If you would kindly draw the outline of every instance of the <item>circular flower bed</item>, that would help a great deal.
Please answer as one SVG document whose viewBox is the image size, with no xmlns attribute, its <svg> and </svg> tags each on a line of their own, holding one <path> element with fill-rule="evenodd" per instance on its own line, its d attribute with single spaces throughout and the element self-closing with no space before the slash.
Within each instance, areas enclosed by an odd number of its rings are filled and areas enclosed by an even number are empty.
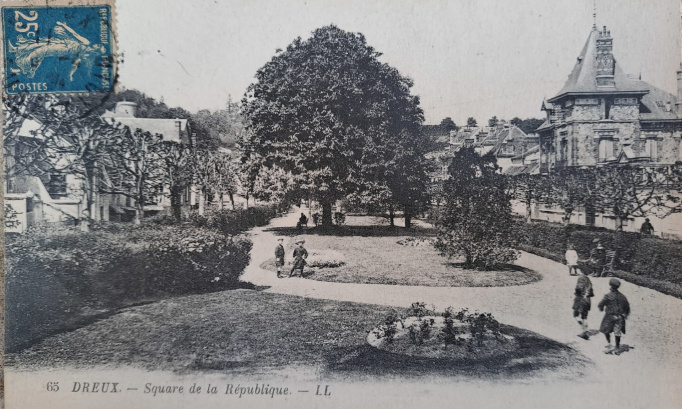
<svg viewBox="0 0 682 409">
<path fill-rule="evenodd" d="M 515 337 L 501 332 L 500 324 L 491 314 L 475 312 L 471 314 L 466 308 L 456 313 L 450 307 L 440 314 L 427 308 L 423 303 L 416 303 L 404 314 L 392 313 L 387 316 L 384 323 L 370 331 L 366 341 L 374 347 L 392 353 L 425 358 L 469 359 L 487 359 L 507 355 L 520 347 Z"/>
</svg>

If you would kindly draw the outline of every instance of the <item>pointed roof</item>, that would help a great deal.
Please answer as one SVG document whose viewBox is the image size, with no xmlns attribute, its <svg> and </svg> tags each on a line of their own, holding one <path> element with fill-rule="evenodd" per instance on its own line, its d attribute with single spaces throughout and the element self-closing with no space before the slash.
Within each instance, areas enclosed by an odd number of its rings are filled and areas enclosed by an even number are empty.
<svg viewBox="0 0 682 409">
<path fill-rule="evenodd" d="M 644 94 L 648 92 L 648 88 L 643 86 L 641 81 L 631 79 L 625 73 L 615 59 L 615 67 L 614 76 L 615 86 L 611 87 L 598 87 L 596 82 L 597 72 L 595 64 L 597 55 L 597 39 L 599 36 L 599 32 L 596 27 L 593 27 L 572 71 L 571 72 L 563 88 L 553 97 L 547 100 L 547 102 L 554 102 L 569 94 L 587 94 L 610 93 L 639 93 Z"/>
</svg>

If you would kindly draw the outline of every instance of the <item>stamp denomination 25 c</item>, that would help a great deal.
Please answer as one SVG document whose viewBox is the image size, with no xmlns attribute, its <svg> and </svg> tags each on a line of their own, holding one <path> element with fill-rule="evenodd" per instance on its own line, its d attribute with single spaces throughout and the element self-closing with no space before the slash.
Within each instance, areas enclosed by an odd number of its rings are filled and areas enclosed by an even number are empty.
<svg viewBox="0 0 682 409">
<path fill-rule="evenodd" d="M 114 87 L 116 62 L 115 45 L 115 16 L 113 1 L 100 0 L 84 2 L 35 2 L 36 4 L 19 3 L 3 5 L 2 12 L 4 84 L 4 92 L 8 94 L 29 93 L 84 93 L 108 91 Z"/>
</svg>

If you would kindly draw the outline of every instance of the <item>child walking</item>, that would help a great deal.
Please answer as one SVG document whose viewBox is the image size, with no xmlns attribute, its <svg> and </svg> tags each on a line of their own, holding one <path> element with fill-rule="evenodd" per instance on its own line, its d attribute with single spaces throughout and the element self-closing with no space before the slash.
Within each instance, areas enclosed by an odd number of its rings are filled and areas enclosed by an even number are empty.
<svg viewBox="0 0 682 409">
<path fill-rule="evenodd" d="M 277 278 L 282 278 L 281 271 L 282 273 L 282 267 L 284 266 L 284 262 L 285 252 L 283 245 L 283 238 L 280 238 L 276 241 L 278 241 L 278 245 L 276 246 L 275 253 L 277 272 Z"/>
<path fill-rule="evenodd" d="M 619 290 L 621 283 L 616 277 L 609 280 L 610 292 L 605 295 L 598 305 L 599 311 L 604 311 L 605 314 L 600 327 L 600 331 L 605 334 L 606 339 L 608 343 L 604 352 L 608 354 L 614 353 L 619 355 L 621 336 L 625 334 L 625 326 L 626 320 L 630 313 L 630 306 L 627 299 Z M 615 349 L 611 343 L 611 332 L 615 337 Z"/>
<path fill-rule="evenodd" d="M 591 297 L 594 296 L 592 283 L 589 277 L 581 270 L 577 269 L 579 276 L 575 289 L 574 296 L 575 294 L 573 305 L 573 316 L 582 328 L 582 333 L 577 336 L 587 340 L 589 339 L 587 319 L 589 311 L 591 308 Z"/>
<path fill-rule="evenodd" d="M 572 244 L 568 244 L 566 253 L 565 254 L 566 263 L 568 267 L 569 271 L 569 275 L 573 276 L 577 275 L 578 265 L 579 258 L 577 253 Z"/>
<path fill-rule="evenodd" d="M 292 276 L 296 270 L 299 270 L 302 278 L 303 276 L 303 271 L 306 264 L 306 260 L 308 256 L 308 251 L 302 246 L 306 241 L 301 239 L 294 242 L 299 246 L 294 249 L 293 255 L 294 259 L 293 266 L 289 274 L 289 277 L 293 277 Z"/>
</svg>

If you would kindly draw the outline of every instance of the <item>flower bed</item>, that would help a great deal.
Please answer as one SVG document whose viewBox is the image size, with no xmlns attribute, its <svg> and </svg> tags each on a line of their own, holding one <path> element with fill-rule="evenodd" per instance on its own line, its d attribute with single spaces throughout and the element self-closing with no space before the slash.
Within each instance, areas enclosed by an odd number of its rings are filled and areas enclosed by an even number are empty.
<svg viewBox="0 0 682 409">
<path fill-rule="evenodd" d="M 383 323 L 371 331 L 367 338 L 368 343 L 376 348 L 397 354 L 426 358 L 471 359 L 488 359 L 508 354 L 519 348 L 519 344 L 513 336 L 502 333 L 500 325 L 491 314 L 474 312 L 470 313 L 465 309 L 455 313 L 450 307 L 440 314 L 426 308 L 423 303 L 414 303 L 407 313 L 400 315 L 394 312 L 388 315 Z"/>
</svg>

